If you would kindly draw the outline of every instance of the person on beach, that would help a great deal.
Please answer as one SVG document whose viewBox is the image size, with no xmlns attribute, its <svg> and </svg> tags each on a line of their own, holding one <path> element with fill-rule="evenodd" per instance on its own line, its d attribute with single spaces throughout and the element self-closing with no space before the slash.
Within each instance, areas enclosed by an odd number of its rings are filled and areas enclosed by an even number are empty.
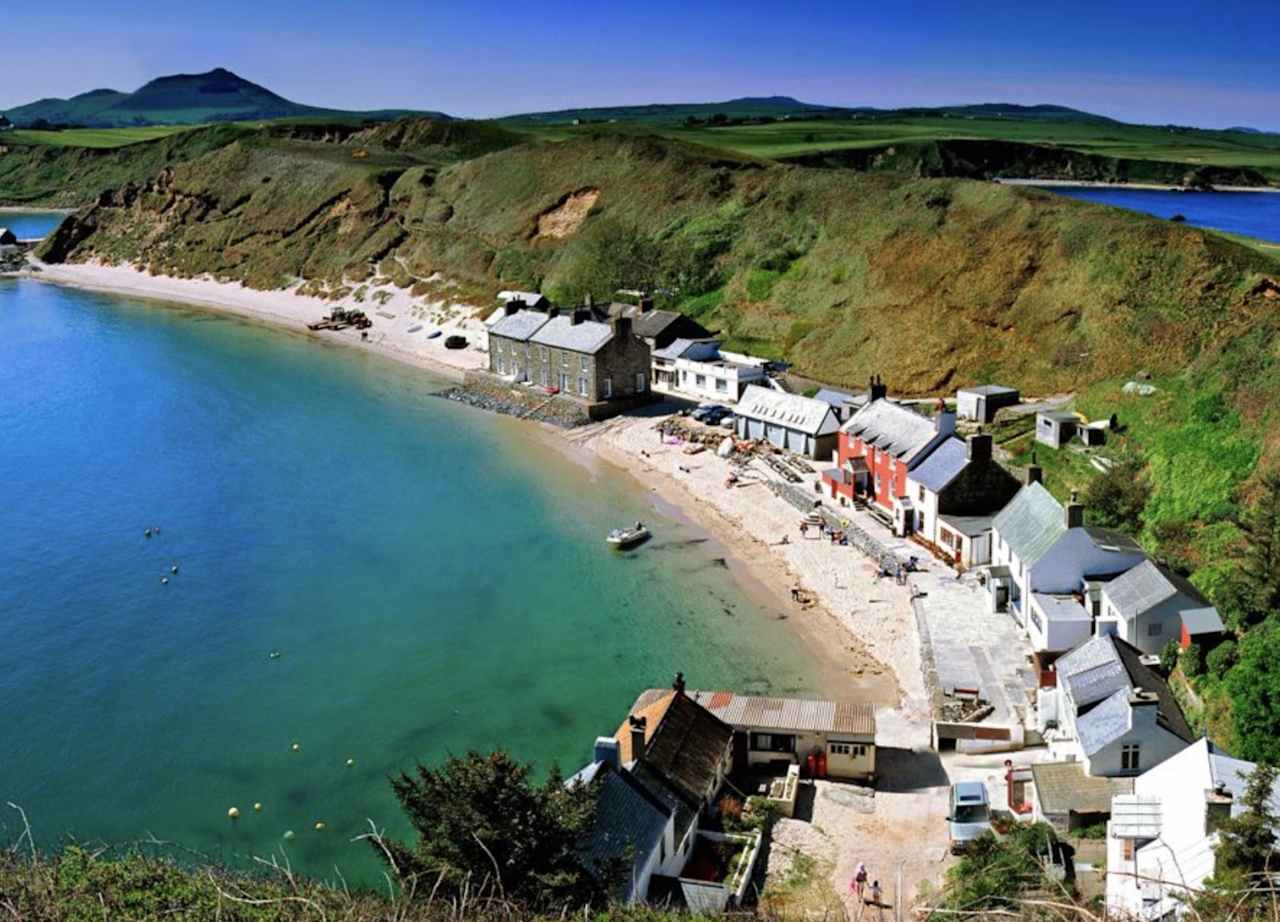
<svg viewBox="0 0 1280 922">
<path fill-rule="evenodd" d="M 808 527 L 806 523 L 802 521 L 799 526 L 800 533 L 802 538 L 807 537 L 807 533 Z"/>
<path fill-rule="evenodd" d="M 882 892 L 879 880 L 877 880 L 872 883 L 870 890 L 870 897 L 867 902 L 872 906 L 876 907 L 878 920 L 883 918 L 883 913 Z"/>
<path fill-rule="evenodd" d="M 868 875 L 865 863 L 859 862 L 850 883 L 850 890 L 861 900 L 863 897 Z"/>
</svg>

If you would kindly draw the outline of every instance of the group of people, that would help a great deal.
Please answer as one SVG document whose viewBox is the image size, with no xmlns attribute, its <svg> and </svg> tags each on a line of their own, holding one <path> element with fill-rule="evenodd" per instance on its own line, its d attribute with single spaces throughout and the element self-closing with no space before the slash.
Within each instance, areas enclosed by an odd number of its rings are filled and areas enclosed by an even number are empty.
<svg viewBox="0 0 1280 922">
<path fill-rule="evenodd" d="M 882 899 L 882 890 L 879 880 L 873 880 L 868 887 L 869 874 L 864 863 L 859 862 L 849 885 L 850 892 L 865 904 L 873 906 L 882 911 L 884 907 Z"/>
<path fill-rule="evenodd" d="M 825 536 L 829 538 L 832 544 L 848 545 L 848 538 L 844 531 L 829 527 L 824 521 L 814 526 L 819 532 L 820 536 Z M 802 521 L 799 527 L 800 533 L 802 538 L 807 538 L 808 531 L 810 526 L 809 523 Z"/>
</svg>

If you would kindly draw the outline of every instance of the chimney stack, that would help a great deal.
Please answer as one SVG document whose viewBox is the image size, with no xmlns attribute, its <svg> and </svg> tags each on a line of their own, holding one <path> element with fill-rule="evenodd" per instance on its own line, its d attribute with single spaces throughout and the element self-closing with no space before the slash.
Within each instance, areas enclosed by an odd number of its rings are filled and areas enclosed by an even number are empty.
<svg viewBox="0 0 1280 922">
<path fill-rule="evenodd" d="M 514 314 L 525 307 L 525 303 L 519 299 L 511 299 L 506 302 L 504 306 L 504 316 L 509 316 Z"/>
<path fill-rule="evenodd" d="M 986 463 L 992 461 L 993 447 L 993 440 L 991 435 L 984 433 L 980 430 L 976 433 L 967 437 L 967 459 L 971 462 Z"/>
<path fill-rule="evenodd" d="M 684 694 L 686 685 L 683 672 L 676 672 L 673 684 L 673 689 L 678 694 Z"/>
<path fill-rule="evenodd" d="M 887 398 L 887 389 L 879 375 L 873 375 L 870 380 L 869 393 L 869 402 Z"/>
<path fill-rule="evenodd" d="M 644 755 L 647 720 L 644 716 L 633 716 L 629 718 L 630 732 L 631 754 L 634 761 L 641 761 Z"/>
<path fill-rule="evenodd" d="M 1078 501 L 1078 495 L 1076 491 L 1072 491 L 1070 501 L 1065 505 L 1066 526 L 1069 528 L 1078 528 L 1084 526 L 1084 505 Z"/>
<path fill-rule="evenodd" d="M 1042 467 L 1038 465 L 1035 451 L 1033 450 L 1031 462 L 1025 469 L 1025 484 L 1029 486 L 1034 483 L 1043 484 L 1043 471 Z"/>
<path fill-rule="evenodd" d="M 642 297 L 639 302 L 639 309 L 640 313 L 646 313 L 654 309 L 654 300 L 650 297 Z"/>
<path fill-rule="evenodd" d="M 948 410 L 944 399 L 939 397 L 937 411 L 934 419 L 935 429 L 938 433 L 949 435 L 954 433 L 956 428 L 956 412 L 953 410 Z"/>
<path fill-rule="evenodd" d="M 594 746 L 594 761 L 604 763 L 614 770 L 621 769 L 620 746 L 615 737 L 597 737 Z"/>
<path fill-rule="evenodd" d="M 620 339 L 624 339 L 631 334 L 632 326 L 632 318 L 619 314 L 610 319 L 610 324 L 614 337 Z"/>
<path fill-rule="evenodd" d="M 577 325 L 581 324 L 588 314 L 590 310 L 582 308 L 576 308 L 572 311 L 571 318 L 571 325 Z"/>
</svg>

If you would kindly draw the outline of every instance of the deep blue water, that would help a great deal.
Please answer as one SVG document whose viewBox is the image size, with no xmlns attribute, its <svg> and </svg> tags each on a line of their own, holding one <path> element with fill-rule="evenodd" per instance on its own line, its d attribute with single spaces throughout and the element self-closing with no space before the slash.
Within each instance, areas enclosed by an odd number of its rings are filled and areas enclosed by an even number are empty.
<svg viewBox="0 0 1280 922">
<path fill-rule="evenodd" d="M 1181 192 L 1103 187 L 1055 187 L 1048 190 L 1062 195 L 1142 212 L 1167 219 L 1181 213 L 1191 225 L 1248 236 L 1272 242 L 1280 242 L 1280 193 L 1256 192 Z"/>
<path fill-rule="evenodd" d="M 553 760 L 572 770 L 588 757 L 594 736 L 613 731 L 636 693 L 684 669 L 692 684 L 784 693 L 819 691 L 812 657 L 778 613 L 733 582 L 720 549 L 696 528 L 665 515 L 630 479 L 602 466 L 585 467 L 535 436 L 530 426 L 441 400 L 431 377 L 348 350 L 214 315 L 24 281 L 0 281 L 0 645 L 0 799 L 24 806 L 42 844 L 69 836 L 118 843 L 153 834 L 231 862 L 285 846 L 296 867 L 325 876 L 337 863 L 351 881 L 377 881 L 377 866 L 365 845 L 350 843 L 371 818 L 397 835 L 407 831 L 386 783 L 389 775 L 451 752 L 502 747 L 545 768 Z M 602 539 L 608 527 L 638 519 L 653 523 L 656 540 L 628 556 L 607 552 Z M 0 805 L 0 842 L 17 835 L 17 814 Z"/>
<path fill-rule="evenodd" d="M 7 227 L 20 239 L 33 239 L 45 236 L 57 227 L 64 218 L 64 214 L 59 212 L 22 212 L 6 210 L 0 206 L 0 227 Z"/>
</svg>

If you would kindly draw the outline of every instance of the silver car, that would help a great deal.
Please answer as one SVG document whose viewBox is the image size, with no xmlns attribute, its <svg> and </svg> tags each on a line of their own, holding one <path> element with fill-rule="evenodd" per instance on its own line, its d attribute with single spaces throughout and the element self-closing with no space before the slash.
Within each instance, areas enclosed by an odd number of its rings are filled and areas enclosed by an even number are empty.
<svg viewBox="0 0 1280 922">
<path fill-rule="evenodd" d="M 952 853 L 961 851 L 969 844 L 991 828 L 989 801 L 984 783 L 979 782 L 961 782 L 952 785 L 950 790 L 949 809 L 947 818 L 950 843 Z"/>
</svg>

